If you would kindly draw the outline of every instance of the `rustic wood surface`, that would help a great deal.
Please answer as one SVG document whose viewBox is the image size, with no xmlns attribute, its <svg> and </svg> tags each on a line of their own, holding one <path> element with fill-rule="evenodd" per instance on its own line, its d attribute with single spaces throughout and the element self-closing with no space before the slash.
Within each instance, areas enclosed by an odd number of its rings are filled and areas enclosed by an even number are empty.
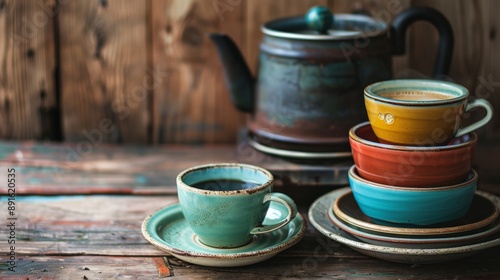
<svg viewBox="0 0 500 280">
<path fill-rule="evenodd" d="M 322 165 L 299 163 L 268 156 L 253 149 L 243 140 L 238 146 L 203 146 L 195 148 L 188 146 L 175 146 L 163 147 L 95 145 L 90 153 L 82 154 L 77 152 L 78 144 L 46 144 L 1 142 L 0 157 L 5 160 L 0 162 L 0 166 L 7 167 L 14 163 L 24 173 L 31 176 L 20 178 L 21 182 L 17 190 L 20 194 L 48 194 L 52 195 L 69 194 L 112 194 L 116 193 L 127 194 L 172 194 L 176 192 L 175 178 L 180 171 L 195 165 L 217 162 L 242 162 L 262 166 L 273 172 L 276 180 L 276 189 L 288 193 L 301 193 L 295 198 L 310 202 L 318 195 L 347 184 L 346 170 L 353 164 L 350 158 Z M 6 174 L 0 174 L 0 180 L 5 179 Z M 0 189 L 0 194 L 5 194 L 7 189 Z M 111 154 L 108 149 L 114 150 Z"/>
<path fill-rule="evenodd" d="M 268 21 L 275 19 L 300 15 L 305 13 L 310 7 L 317 5 L 328 6 L 331 1 L 325 0 L 319 0 L 297 1 L 293 2 L 285 0 L 279 0 L 275 1 L 268 1 L 266 9 L 262 9 L 262 3 L 258 1 L 246 1 L 246 15 L 245 30 L 246 34 L 245 47 L 248 66 L 251 68 L 253 73 L 256 72 L 260 52 L 259 45 L 263 36 L 261 30 L 261 26 Z M 347 7 L 343 7 L 344 11 L 349 9 Z"/>
<path fill-rule="evenodd" d="M 272 171 L 277 179 L 277 188 L 286 192 L 288 188 L 295 192 L 300 192 L 305 196 L 315 196 L 341 186 L 347 185 L 347 169 L 353 164 L 352 159 L 348 158 L 333 162 L 321 164 L 314 162 L 301 163 L 269 156 L 255 150 L 242 140 L 238 145 L 208 145 L 195 147 L 187 146 L 168 146 L 156 147 L 101 144 L 94 146 L 90 153 L 82 154 L 77 153 L 78 144 L 39 144 L 32 142 L 17 143 L 13 142 L 0 142 L 0 167 L 7 167 L 13 164 L 30 177 L 19 179 L 23 182 L 18 188 L 18 192 L 24 195 L 33 194 L 89 194 L 93 193 L 108 194 L 118 193 L 127 194 L 175 194 L 175 177 L 181 171 L 193 165 L 217 162 L 241 162 L 262 166 Z M 498 169 L 500 169 L 498 158 L 500 151 L 500 145 L 490 144 L 477 147 L 473 159 L 473 166 L 479 173 L 479 188 L 496 194 L 500 194 Z M 5 174 L 0 174 L 0 181 L 6 179 Z M 0 189 L 0 194 L 6 194 L 6 189 Z"/>
<path fill-rule="evenodd" d="M 59 120 L 55 77 L 57 64 L 55 47 L 54 20 L 54 0 L 37 1 L 35 6 L 30 0 L 24 1 L 2 1 L 0 13 L 0 66 L 0 139 L 57 139 L 59 129 L 57 124 Z"/>
<path fill-rule="evenodd" d="M 140 229 L 143 219 L 158 209 L 177 201 L 174 183 L 174 175 L 182 169 L 211 161 L 236 161 L 238 154 L 235 146 L 209 146 L 196 148 L 184 146 L 155 147 L 99 145 L 89 154 L 71 162 L 71 166 L 67 166 L 67 157 L 74 145 L 0 142 L 0 181 L 7 181 L 7 168 L 16 168 L 18 194 L 16 198 L 18 218 L 16 222 L 16 252 L 18 269 L 16 273 L 6 271 L 6 262 L 8 228 L 0 227 L 0 272 L 1 279 L 85 279 L 159 279 L 160 274 L 164 277 L 219 279 L 264 279 L 288 277 L 292 278 L 389 279 L 498 279 L 500 275 L 500 247 L 492 248 L 471 257 L 443 264 L 419 265 L 391 263 L 366 256 L 321 235 L 309 223 L 305 238 L 296 245 L 265 262 L 241 268 L 211 268 L 190 264 L 174 258 L 150 245 L 142 236 Z M 492 147 L 481 157 L 488 166 L 495 166 L 497 160 L 492 152 L 500 151 L 497 147 Z M 301 164 L 282 161 L 281 168 L 300 171 Z M 0 209 L 7 209 L 5 188 L 1 188 Z M 304 185 L 301 192 L 297 188 L 291 194 L 295 198 L 311 191 Z M 306 215 L 310 202 L 300 202 L 299 211 Z M 71 173 L 59 182 L 56 173 Z M 57 187 L 71 195 L 55 195 Z M 497 181 L 490 186 L 499 194 Z M 149 176 L 154 177 L 156 181 L 148 181 Z M 322 185 L 324 192 L 331 190 Z M 275 167 L 280 165 L 274 160 Z M 480 177 L 484 174 L 480 168 Z"/>
<path fill-rule="evenodd" d="M 486 98 L 498 112 L 500 108 L 500 97 L 498 93 L 500 88 L 500 69 L 498 61 L 500 61 L 500 54 L 499 50 L 500 44 L 498 33 L 500 26 L 500 19 L 497 12 L 500 8 L 500 3 L 496 1 L 449 1 L 413 0 L 413 6 L 430 6 L 443 13 L 453 27 L 455 40 L 452 62 L 449 79 L 467 87 L 474 98 Z M 414 76 L 426 77 L 432 70 L 438 38 L 436 30 L 427 23 L 415 23 L 411 37 L 411 44 L 420 47 L 411 48 L 410 63 Z M 500 139 L 500 119 L 497 112 L 496 115 L 488 125 L 478 130 L 479 135 L 482 142 Z M 466 118 L 476 119 L 483 115 L 478 109 L 478 116 L 472 116 L 466 115 Z"/>
<path fill-rule="evenodd" d="M 491 250 L 480 255 L 455 262 L 451 265 L 412 265 L 375 261 L 369 257 L 358 254 L 343 246 L 334 243 L 325 250 L 322 246 L 318 253 L 322 256 L 314 263 L 314 255 L 308 255 L 296 256 L 286 251 L 271 259 L 266 262 L 245 267 L 231 268 L 212 268 L 193 265 L 174 258 L 168 257 L 162 260 L 169 266 L 172 279 L 281 279 L 285 278 L 294 279 L 432 279 L 440 280 L 453 279 L 498 279 L 499 275 L 498 270 L 490 270 L 498 259 L 494 254 L 499 253 Z M 24 268 L 25 276 L 31 280 L 38 279 L 69 279 L 64 277 L 69 276 L 73 279 L 84 279 L 84 275 L 89 279 L 170 279 L 165 275 L 160 278 L 158 268 L 153 261 L 159 257 L 124 257 L 102 256 L 49 256 L 26 256 L 18 263 Z M 2 279 L 9 280 L 19 280 L 19 276 L 11 275 L 2 275 Z M 333 250 L 334 254 L 329 254 L 329 250 Z"/>
<path fill-rule="evenodd" d="M 261 37 L 260 25 L 272 19 L 302 14 L 312 5 L 326 5 L 336 13 L 364 12 L 389 23 L 402 10 L 411 6 L 431 6 L 442 12 L 452 24 L 456 40 L 450 79 L 465 85 L 473 92 L 473 96 L 487 98 L 494 106 L 496 111 L 500 111 L 500 99 L 497 93 L 500 87 L 499 46 L 498 33 L 500 19 L 496 14 L 499 4 L 495 1 L 452 1 L 405 0 L 397 1 L 369 0 L 349 1 L 345 0 L 271 1 L 215 0 L 73 1 L 38 0 L 32 6 L 30 1 L 4 1 L 0 10 L 0 25 L 4 31 L 0 36 L 0 61 L 3 65 L 0 69 L 0 139 L 62 140 L 80 143 L 82 151 L 88 147 L 87 142 L 130 143 L 176 143 L 180 144 L 235 143 L 238 138 L 238 129 L 244 125 L 245 115 L 233 108 L 226 90 L 216 52 L 207 35 L 211 32 L 227 32 L 240 48 L 254 73 L 256 69 Z M 409 30 L 407 55 L 393 58 L 394 77 L 427 77 L 431 74 L 437 40 L 435 30 L 426 23 L 417 23 Z M 482 144 L 500 139 L 500 119 L 496 113 L 493 122 L 479 130 Z"/>
<path fill-rule="evenodd" d="M 150 120 L 149 109 L 151 94 L 155 81 L 153 76 L 154 70 L 148 63 L 147 59 L 148 39 L 147 41 L 146 8 L 143 1 L 66 1 L 58 5 L 58 21 L 60 49 L 61 85 L 61 105 L 64 136 L 67 141 L 79 141 L 85 150 L 88 142 L 145 143 L 149 141 Z"/>
<path fill-rule="evenodd" d="M 20 271 L 16 276 L 25 275 L 63 278 L 84 275 L 104 279 L 113 275 L 132 275 L 144 277 L 158 275 L 157 269 L 152 264 L 151 257 L 162 257 L 166 254 L 151 245 L 142 237 L 140 230 L 141 221 L 148 215 L 164 206 L 176 201 L 176 196 L 107 196 L 36 197 L 24 197 L 18 201 L 22 207 L 21 218 L 17 220 L 16 236 L 18 240 L 16 253 L 23 260 L 19 262 Z M 243 268 L 206 268 L 184 262 L 167 256 L 168 263 L 174 276 L 197 277 L 205 276 L 210 278 L 233 277 L 240 272 L 242 277 L 272 277 L 289 276 L 299 278 L 340 277 L 368 277 L 388 279 L 434 277 L 444 279 L 467 278 L 472 276 L 489 277 L 499 276 L 498 264 L 500 252 L 498 248 L 493 248 L 475 256 L 446 265 L 441 264 L 427 265 L 396 264 L 372 259 L 319 235 L 310 225 L 306 235 L 300 243 L 266 262 Z M 3 237 L 7 235 L 6 229 L 2 228 L 0 232 Z M 5 209 L 6 203 L 1 202 L 0 206 Z M 122 271 L 119 266 L 128 266 Z"/>
<path fill-rule="evenodd" d="M 158 71 L 157 79 L 159 82 L 154 91 L 153 120 L 154 143 L 187 143 L 191 144 L 208 143 L 227 143 L 235 141 L 237 129 L 242 125 L 243 115 L 237 112 L 231 102 L 227 91 L 222 81 L 221 67 L 217 57 L 215 48 L 208 37 L 209 33 L 220 32 L 228 34 L 240 46 L 245 34 L 243 29 L 244 7 L 247 1 L 175 1 L 152 1 L 152 38 L 153 46 L 152 53 L 153 65 Z"/>
</svg>

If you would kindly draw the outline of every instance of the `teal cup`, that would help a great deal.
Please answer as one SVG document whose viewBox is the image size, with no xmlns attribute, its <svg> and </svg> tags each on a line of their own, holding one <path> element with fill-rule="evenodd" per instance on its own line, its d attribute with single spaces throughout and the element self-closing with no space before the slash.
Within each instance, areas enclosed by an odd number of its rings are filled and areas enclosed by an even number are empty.
<svg viewBox="0 0 500 280">
<path fill-rule="evenodd" d="M 181 172 L 177 177 L 177 186 L 178 196 L 182 211 L 187 223 L 196 235 L 199 242 L 207 246 L 223 248 L 239 247 L 251 242 L 254 236 L 276 230 L 288 224 L 297 214 L 297 207 L 293 200 L 285 194 L 272 192 L 274 180 L 270 172 L 257 166 L 235 163 L 218 163 L 193 167 Z M 283 217 L 277 224 L 263 224 L 267 214 Z M 284 207 L 273 207 L 272 211 L 269 211 L 271 202 L 281 203 Z"/>
</svg>

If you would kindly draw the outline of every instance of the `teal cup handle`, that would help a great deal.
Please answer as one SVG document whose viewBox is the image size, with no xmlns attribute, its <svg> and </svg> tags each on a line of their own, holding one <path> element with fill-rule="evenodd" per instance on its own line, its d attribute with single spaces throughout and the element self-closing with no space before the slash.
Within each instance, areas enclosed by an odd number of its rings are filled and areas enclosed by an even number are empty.
<svg viewBox="0 0 500 280">
<path fill-rule="evenodd" d="M 267 233 L 284 227 L 298 215 L 296 205 L 290 197 L 281 193 L 272 192 L 274 179 L 271 173 L 261 167 L 238 163 L 214 163 L 190 168 L 180 173 L 177 177 L 177 186 L 179 201 L 184 216 L 190 228 L 196 235 L 200 243 L 216 248 L 233 248 L 243 246 L 254 240 L 254 235 Z M 240 184 L 245 182 L 245 186 Z"/>
<path fill-rule="evenodd" d="M 461 128 L 456 132 L 455 137 L 459 137 L 466 134 L 471 132 L 487 124 L 491 119 L 493 115 L 493 109 L 491 103 L 484 99 L 477 99 L 468 103 L 465 110 L 466 112 L 472 109 L 477 107 L 481 107 L 485 109 L 486 113 L 486 115 L 480 120 L 463 128 Z"/>
<path fill-rule="evenodd" d="M 266 225 L 258 226 L 254 228 L 250 231 L 250 234 L 261 234 L 270 232 L 278 229 L 284 226 L 289 223 L 293 219 L 294 219 L 297 214 L 297 209 L 296 205 L 292 199 L 288 196 L 282 193 L 272 192 L 274 193 L 269 193 L 264 196 L 263 204 L 271 201 L 279 203 L 286 207 L 288 212 L 286 217 L 278 223 L 270 225 Z"/>
</svg>

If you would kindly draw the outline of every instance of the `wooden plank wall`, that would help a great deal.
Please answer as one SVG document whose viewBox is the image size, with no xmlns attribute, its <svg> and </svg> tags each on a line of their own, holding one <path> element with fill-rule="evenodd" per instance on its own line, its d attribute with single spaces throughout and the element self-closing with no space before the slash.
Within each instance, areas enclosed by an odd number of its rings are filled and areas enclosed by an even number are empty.
<svg viewBox="0 0 500 280">
<path fill-rule="evenodd" d="M 122 1 L 69 1 L 59 4 L 58 23 L 61 76 L 61 111 L 64 136 L 64 140 L 73 141 L 91 139 L 95 142 L 103 141 L 139 143 L 149 142 L 148 127 L 150 115 L 148 105 L 151 91 L 148 87 L 150 81 L 148 69 L 147 52 L 148 48 L 146 18 L 146 7 L 143 1 L 126 0 Z"/>
<path fill-rule="evenodd" d="M 221 32 L 229 34 L 241 47 L 245 35 L 244 24 L 244 5 L 242 1 L 190 1 L 152 1 L 151 5 L 152 33 L 152 66 L 158 73 L 158 84 L 154 90 L 153 103 L 153 143 L 228 143 L 236 139 L 238 129 L 242 124 L 243 116 L 234 109 L 224 86 L 219 62 L 216 55 L 216 51 L 207 35 L 213 32 Z"/>
<path fill-rule="evenodd" d="M 452 25 L 455 37 L 455 45 L 450 74 L 450 80 L 455 81 L 467 87 L 474 98 L 486 98 L 494 107 L 496 112 L 492 121 L 485 127 L 477 131 L 481 142 L 500 140 L 500 43 L 498 31 L 500 30 L 500 18 L 498 14 L 500 7 L 500 1 L 457 1 L 449 0 L 443 1 L 421 0 L 413 0 L 413 6 L 431 6 L 443 13 Z M 431 66 L 429 60 L 433 61 L 437 43 L 437 32 L 427 24 L 417 23 L 412 33 L 411 44 L 420 46 L 411 49 L 410 64 L 412 69 L 417 73 L 428 73 Z M 470 116 L 471 120 L 481 114 L 478 110 L 477 115 Z"/>
<path fill-rule="evenodd" d="M 255 71 L 261 34 L 259 25 L 271 19 L 302 14 L 312 5 L 326 5 L 336 13 L 363 11 L 390 22 L 401 10 L 410 6 L 432 6 L 446 14 L 455 31 L 456 45 L 450 78 L 485 96 L 500 110 L 500 99 L 497 95 L 500 81 L 500 72 L 497 31 L 500 27 L 500 19 L 494 15 L 499 5 L 496 1 L 364 0 L 351 1 L 343 0 L 275 0 L 271 1 L 217 0 L 102 0 L 98 1 L 62 0 L 12 1 L 0 2 L 0 47 L 0 139 L 14 139 L 58 140 L 87 143 L 138 143 L 142 144 L 175 143 L 191 144 L 206 143 L 230 143 L 235 141 L 246 117 L 234 109 L 224 86 L 220 67 L 214 48 L 206 35 L 212 32 L 227 32 L 242 50 L 251 68 Z M 418 23 L 410 30 L 408 55 L 393 58 L 395 77 L 430 75 L 436 40 L 435 32 L 426 23 Z M 500 118 L 496 117 L 492 124 L 481 131 L 482 139 L 491 140 L 500 139 Z"/>
<path fill-rule="evenodd" d="M 55 75 L 56 67 L 54 21 L 53 13 L 54 1 L 47 0 L 39 1 L 35 4 L 28 0 L 14 1 L 0 1 L 0 112 L 0 139 L 32 139 L 59 138 L 58 132 L 59 128 L 56 124 L 59 122 L 59 114 L 57 106 Z"/>
</svg>

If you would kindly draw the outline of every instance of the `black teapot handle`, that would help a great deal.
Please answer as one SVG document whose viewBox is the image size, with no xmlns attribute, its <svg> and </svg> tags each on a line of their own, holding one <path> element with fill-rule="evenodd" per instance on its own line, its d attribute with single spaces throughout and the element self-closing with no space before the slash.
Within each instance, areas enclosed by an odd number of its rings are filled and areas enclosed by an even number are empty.
<svg viewBox="0 0 500 280">
<path fill-rule="evenodd" d="M 393 54 L 400 55 L 405 54 L 406 31 L 411 24 L 419 20 L 424 20 L 429 22 L 438 30 L 439 38 L 439 43 L 434 68 L 433 78 L 438 79 L 448 75 L 449 73 L 452 56 L 454 41 L 453 31 L 449 22 L 440 12 L 431 8 L 423 7 L 414 7 L 404 11 L 393 20 L 391 27 L 391 41 L 393 50 Z"/>
</svg>

